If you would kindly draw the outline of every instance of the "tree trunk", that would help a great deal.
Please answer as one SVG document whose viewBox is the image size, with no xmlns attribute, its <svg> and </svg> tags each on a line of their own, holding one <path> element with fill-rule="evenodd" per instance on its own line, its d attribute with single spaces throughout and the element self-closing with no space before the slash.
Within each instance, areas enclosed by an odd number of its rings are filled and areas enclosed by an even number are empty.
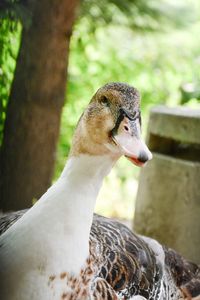
<svg viewBox="0 0 200 300">
<path fill-rule="evenodd" d="M 29 28 L 23 28 L 22 39 L 15 74 L 7 110 L 7 114 L 4 131 L 4 135 L 0 158 L 0 208 L 4 211 L 20 209 L 31 206 L 34 199 L 38 199 L 46 190 L 50 185 L 54 167 L 56 144 L 58 137 L 61 112 L 64 103 L 66 84 L 67 65 L 69 49 L 69 43 L 78 0 L 41 0 L 35 2 L 32 19 Z"/>
</svg>

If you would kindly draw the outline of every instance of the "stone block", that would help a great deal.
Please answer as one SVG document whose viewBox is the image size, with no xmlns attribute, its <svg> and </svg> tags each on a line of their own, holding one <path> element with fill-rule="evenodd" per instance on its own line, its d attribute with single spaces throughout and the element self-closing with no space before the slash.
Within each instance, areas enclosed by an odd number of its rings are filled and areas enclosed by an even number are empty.
<svg viewBox="0 0 200 300">
<path fill-rule="evenodd" d="M 181 142 L 191 143 L 195 143 L 200 144 L 200 109 L 192 109 L 180 107 L 175 108 L 171 108 L 164 106 L 157 106 L 152 109 L 150 113 L 149 126 L 149 132 L 150 136 L 153 135 L 171 139 Z"/>
<path fill-rule="evenodd" d="M 153 237 L 162 243 L 177 250 L 188 259 L 200 263 L 200 110 L 171 109 L 163 107 L 158 107 L 151 110 L 148 132 L 147 144 L 153 153 L 153 158 L 141 172 L 136 202 L 136 206 L 134 222 L 134 230 L 141 234 Z"/>
</svg>

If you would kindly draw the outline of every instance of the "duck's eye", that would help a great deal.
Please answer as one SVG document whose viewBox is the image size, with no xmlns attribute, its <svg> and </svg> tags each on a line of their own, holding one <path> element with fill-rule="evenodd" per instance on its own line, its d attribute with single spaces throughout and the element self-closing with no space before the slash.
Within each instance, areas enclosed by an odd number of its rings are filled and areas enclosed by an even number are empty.
<svg viewBox="0 0 200 300">
<path fill-rule="evenodd" d="M 107 97 L 105 96 L 104 95 L 101 99 L 101 101 L 100 101 L 103 106 L 109 106 L 109 101 Z"/>
</svg>

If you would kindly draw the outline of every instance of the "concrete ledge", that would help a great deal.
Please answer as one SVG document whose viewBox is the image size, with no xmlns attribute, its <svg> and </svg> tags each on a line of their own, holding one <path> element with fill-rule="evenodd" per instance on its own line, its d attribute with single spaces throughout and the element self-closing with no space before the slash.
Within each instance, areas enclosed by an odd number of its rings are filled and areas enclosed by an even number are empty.
<svg viewBox="0 0 200 300">
<path fill-rule="evenodd" d="M 182 142 L 192 143 L 196 143 L 200 144 L 200 109 L 191 109 L 179 107 L 177 108 L 170 108 L 163 106 L 157 106 L 151 110 L 150 115 L 149 123 L 149 127 L 148 131 L 152 134 L 176 140 Z M 150 139 L 148 135 L 147 141 Z"/>
</svg>

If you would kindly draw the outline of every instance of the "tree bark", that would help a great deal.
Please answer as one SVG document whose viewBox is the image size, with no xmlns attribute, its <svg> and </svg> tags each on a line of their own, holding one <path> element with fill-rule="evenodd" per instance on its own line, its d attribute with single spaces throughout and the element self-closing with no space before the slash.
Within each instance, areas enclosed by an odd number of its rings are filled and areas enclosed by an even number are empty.
<svg viewBox="0 0 200 300">
<path fill-rule="evenodd" d="M 69 43 L 78 0 L 41 0 L 35 2 L 31 23 L 29 28 L 24 28 L 22 34 L 22 40 L 7 110 L 7 114 L 4 131 L 4 136 L 0 156 L 0 208 L 4 211 L 20 209 L 31 206 L 34 199 L 38 199 L 46 190 L 50 185 L 54 167 L 56 144 L 58 137 L 61 112 L 64 102 L 66 86 L 67 66 L 69 47 Z"/>
</svg>

